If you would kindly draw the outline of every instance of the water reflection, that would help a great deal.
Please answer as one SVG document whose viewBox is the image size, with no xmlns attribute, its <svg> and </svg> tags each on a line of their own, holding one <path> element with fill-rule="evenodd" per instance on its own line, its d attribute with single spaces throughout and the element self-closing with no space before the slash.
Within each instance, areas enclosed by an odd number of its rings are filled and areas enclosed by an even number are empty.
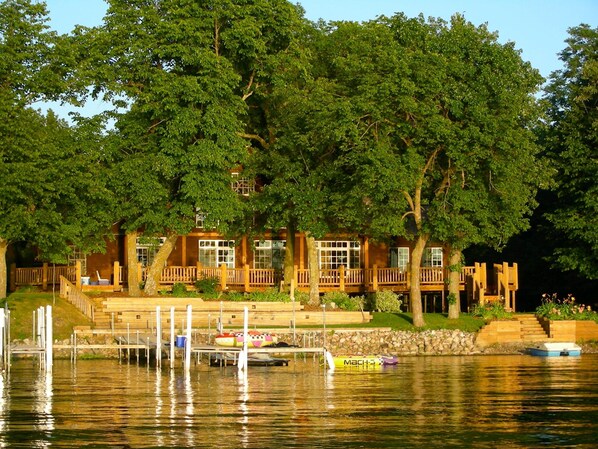
<svg viewBox="0 0 598 449">
<path fill-rule="evenodd" d="M 5 435 L 7 428 L 5 416 L 6 412 L 9 407 L 8 403 L 8 399 L 5 386 L 5 379 L 4 372 L 0 372 L 0 448 L 8 447 L 5 439 Z"/>
<path fill-rule="evenodd" d="M 526 356 L 479 357 L 404 357 L 398 366 L 377 370 L 338 370 L 329 373 L 316 361 L 296 361 L 285 367 L 251 367 L 246 375 L 240 377 L 235 367 L 213 368 L 200 364 L 188 372 L 167 368 L 161 370 L 111 361 L 79 361 L 76 365 L 57 360 L 50 376 L 27 361 L 16 361 L 10 373 L 0 374 L 0 447 L 211 447 L 228 448 L 317 447 L 322 448 L 345 447 L 516 447 L 563 446 L 591 447 L 598 432 L 598 356 L 584 355 L 580 358 L 543 359 Z"/>
<path fill-rule="evenodd" d="M 244 371 L 238 371 L 239 398 L 238 400 L 239 406 L 239 417 L 238 422 L 241 426 L 240 433 L 240 439 L 241 447 L 245 448 L 249 447 L 250 438 L 249 423 L 249 405 L 248 403 L 249 399 L 248 376 Z"/>
<path fill-rule="evenodd" d="M 36 400 L 33 403 L 34 410 L 38 420 L 35 424 L 36 432 L 40 435 L 40 439 L 34 443 L 34 447 L 38 447 L 42 448 L 51 447 L 50 438 L 54 429 L 54 418 L 52 414 L 52 399 L 53 395 L 52 388 L 52 375 L 51 371 L 41 371 L 34 386 Z"/>
</svg>

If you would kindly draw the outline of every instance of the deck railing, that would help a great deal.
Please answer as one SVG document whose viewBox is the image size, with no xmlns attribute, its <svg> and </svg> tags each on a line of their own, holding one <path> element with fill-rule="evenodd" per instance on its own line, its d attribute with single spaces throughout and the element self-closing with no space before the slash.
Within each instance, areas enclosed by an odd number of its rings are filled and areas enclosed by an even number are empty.
<svg viewBox="0 0 598 449">
<path fill-rule="evenodd" d="M 204 267 L 197 266 L 169 266 L 164 268 L 161 275 L 160 283 L 166 285 L 181 283 L 192 285 L 197 279 L 208 278 L 216 278 L 222 290 L 250 291 L 270 287 L 278 287 L 283 279 L 283 271 L 272 269 L 254 269 L 246 265 L 240 268 L 216 267 Z M 337 269 L 319 270 L 319 286 L 322 291 L 338 290 L 352 292 L 364 292 L 388 289 L 404 293 L 409 291 L 411 280 L 408 270 L 402 268 L 374 267 L 366 269 L 347 269 L 342 266 Z M 82 285 L 80 266 L 55 266 L 49 267 L 46 263 L 43 267 L 29 268 L 17 268 L 11 265 L 11 289 L 23 285 L 39 285 L 44 287 L 62 277 L 78 286 Z M 460 276 L 460 289 L 468 291 L 468 299 L 482 301 L 486 292 L 486 265 L 477 263 L 473 266 L 463 267 Z M 498 294 L 504 297 L 506 305 L 515 308 L 515 292 L 518 288 L 517 265 L 510 266 L 505 263 L 494 265 L 494 276 Z M 432 292 L 445 292 L 448 273 L 444 267 L 421 267 L 420 272 L 420 284 L 423 291 Z M 308 290 L 310 283 L 309 270 L 295 267 L 295 287 L 300 290 Z M 115 262 L 112 273 L 114 289 L 120 288 L 120 284 L 126 283 L 127 268 Z M 146 279 L 146 270 L 139 265 L 141 279 Z M 93 285 L 87 289 L 99 288 Z"/>
<path fill-rule="evenodd" d="M 76 281 L 76 266 L 52 265 L 45 263 L 41 267 L 23 268 L 17 268 L 15 264 L 12 264 L 10 270 L 10 283 L 11 291 L 21 286 L 40 286 L 45 289 L 49 285 L 59 285 L 61 275 L 72 282 Z"/>
<path fill-rule="evenodd" d="M 77 288 L 67 279 L 64 276 L 60 276 L 60 297 L 66 299 L 78 309 L 93 322 L 95 315 L 95 307 L 93 303 L 81 290 Z"/>
</svg>

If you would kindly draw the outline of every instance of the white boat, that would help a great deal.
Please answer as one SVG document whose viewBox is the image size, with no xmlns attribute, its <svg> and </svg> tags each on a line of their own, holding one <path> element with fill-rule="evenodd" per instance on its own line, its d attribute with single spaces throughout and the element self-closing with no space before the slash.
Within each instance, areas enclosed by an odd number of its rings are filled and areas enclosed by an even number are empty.
<svg viewBox="0 0 598 449">
<path fill-rule="evenodd" d="M 555 356 L 581 356 L 581 347 L 572 342 L 543 342 L 545 343 L 540 343 L 535 346 L 526 348 L 531 355 L 540 356 L 546 356 L 550 357 Z"/>
<path fill-rule="evenodd" d="M 264 333 L 257 331 L 248 331 L 248 347 L 253 348 L 257 348 L 274 345 L 279 341 L 275 335 L 268 333 Z M 223 333 L 216 335 L 215 340 L 216 345 L 228 347 L 239 347 L 243 346 L 244 338 L 244 332 L 229 332 L 227 333 Z"/>
</svg>

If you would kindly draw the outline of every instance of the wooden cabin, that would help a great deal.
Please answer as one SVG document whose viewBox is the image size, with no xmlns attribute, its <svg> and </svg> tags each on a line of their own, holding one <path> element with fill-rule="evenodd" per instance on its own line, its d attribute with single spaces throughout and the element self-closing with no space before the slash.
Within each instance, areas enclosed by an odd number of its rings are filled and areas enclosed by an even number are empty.
<svg viewBox="0 0 598 449">
<path fill-rule="evenodd" d="M 202 277 L 217 278 L 221 289 L 227 291 L 249 292 L 262 289 L 279 287 L 283 278 L 283 266 L 287 235 L 285 231 L 269 234 L 265 239 L 250 241 L 246 236 L 237 242 L 223 238 L 219 233 L 203 230 L 200 222 L 193 232 L 179 238 L 163 270 L 160 284 L 166 288 L 180 282 L 190 285 Z M 408 267 L 411 257 L 412 247 L 408 241 L 399 238 L 392 244 L 373 242 L 366 237 L 332 236 L 317 241 L 320 291 L 344 291 L 351 294 L 361 294 L 387 289 L 407 296 L 411 283 Z M 58 267 L 59 273 L 47 266 L 35 269 L 11 267 L 11 289 L 21 285 L 46 285 L 57 282 L 60 273 L 85 290 L 120 290 L 127 287 L 127 241 L 123 234 L 116 234 L 114 239 L 108 242 L 105 254 L 81 254 L 75 252 L 67 267 Z M 463 268 L 460 279 L 460 289 L 463 293 L 462 301 L 465 306 L 480 302 L 503 300 L 507 309 L 515 310 L 515 295 L 518 288 L 517 265 L 497 264 L 489 272 L 484 264 Z M 423 310 L 430 311 L 447 310 L 445 301 L 448 258 L 447 249 L 441 244 L 430 244 L 425 250 L 420 273 L 421 288 L 425 297 Z M 294 268 L 294 284 L 299 291 L 309 290 L 309 276 L 306 239 L 302 233 L 295 235 Z M 136 241 L 137 265 L 133 268 L 140 271 L 140 278 L 144 279 L 145 269 L 152 261 L 164 238 L 141 238 Z"/>
</svg>

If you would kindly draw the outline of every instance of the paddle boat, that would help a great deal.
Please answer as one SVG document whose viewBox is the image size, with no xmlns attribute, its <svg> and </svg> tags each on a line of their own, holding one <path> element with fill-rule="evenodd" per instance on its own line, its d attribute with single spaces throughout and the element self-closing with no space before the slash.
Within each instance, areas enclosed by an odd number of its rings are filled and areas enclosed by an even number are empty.
<svg viewBox="0 0 598 449">
<path fill-rule="evenodd" d="M 581 356 L 581 347 L 574 343 L 570 342 L 560 342 L 562 343 L 554 342 L 545 342 L 532 347 L 527 348 L 528 353 L 535 356 L 544 356 L 548 357 L 561 356 Z"/>
<path fill-rule="evenodd" d="M 333 362 L 335 367 L 371 367 L 390 366 L 398 364 L 398 359 L 396 356 L 376 355 L 372 355 L 368 356 L 333 356 Z"/>
<path fill-rule="evenodd" d="M 268 333 L 264 333 L 257 331 L 249 331 L 248 336 L 248 348 L 259 348 L 269 346 L 276 344 L 278 340 L 275 335 Z M 215 345 L 229 347 L 238 347 L 243 346 L 244 340 L 244 332 L 230 332 L 228 333 L 221 333 L 215 336 Z"/>
</svg>

